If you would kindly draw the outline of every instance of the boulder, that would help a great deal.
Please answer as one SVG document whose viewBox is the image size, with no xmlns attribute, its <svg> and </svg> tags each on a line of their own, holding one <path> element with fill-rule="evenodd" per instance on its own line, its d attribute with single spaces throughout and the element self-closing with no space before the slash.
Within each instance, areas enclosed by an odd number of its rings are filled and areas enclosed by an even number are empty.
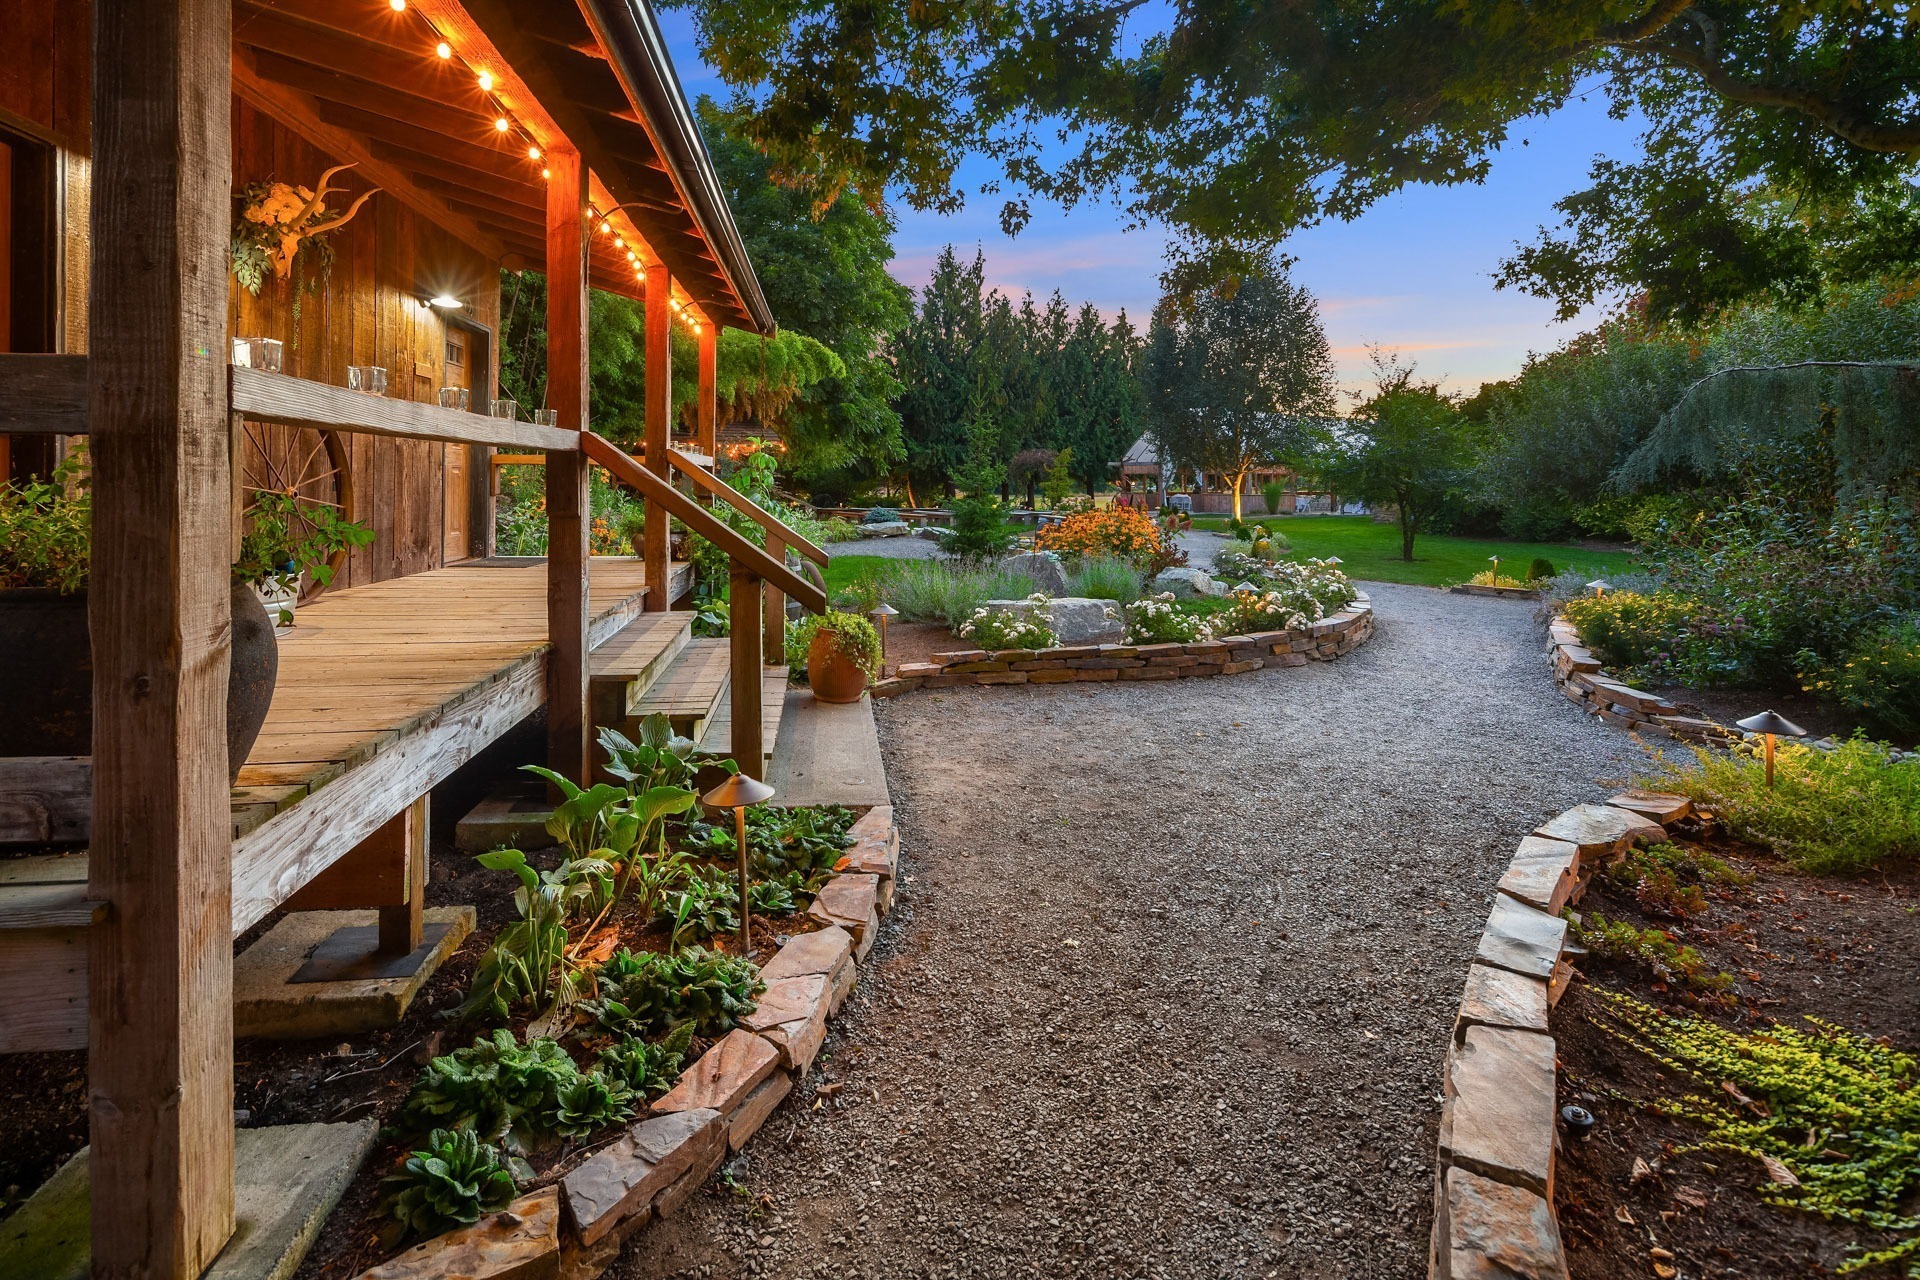
<svg viewBox="0 0 1920 1280">
<path fill-rule="evenodd" d="M 1052 599 L 1049 604 L 1053 627 L 1059 646 L 1071 646 L 1121 642 L 1125 633 L 1125 625 L 1117 606 L 1106 600 L 1065 596 Z M 988 600 L 985 607 L 1025 615 L 1035 606 L 1028 600 Z"/>
<path fill-rule="evenodd" d="M 1059 561 L 1049 553 L 1029 551 L 1007 556 L 1000 560 L 997 567 L 1002 571 L 1025 575 L 1034 581 L 1036 590 L 1055 597 L 1065 596 L 1068 589 L 1067 576 Z"/>
<path fill-rule="evenodd" d="M 1205 570 L 1187 567 L 1176 567 L 1164 570 L 1153 578 L 1147 588 L 1149 594 L 1170 592 L 1178 598 L 1193 598 L 1212 595 L 1225 594 L 1226 586 L 1216 583 Z"/>
<path fill-rule="evenodd" d="M 902 537 L 911 535 L 913 531 L 911 526 L 903 521 L 883 521 L 872 523 L 863 523 L 858 526 L 860 539 Z"/>
</svg>

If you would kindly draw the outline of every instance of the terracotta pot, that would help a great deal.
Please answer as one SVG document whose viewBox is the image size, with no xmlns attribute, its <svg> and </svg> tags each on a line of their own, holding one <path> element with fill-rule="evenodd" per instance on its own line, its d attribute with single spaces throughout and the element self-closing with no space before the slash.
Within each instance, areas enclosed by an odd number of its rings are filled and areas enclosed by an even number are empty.
<svg viewBox="0 0 1920 1280">
<path fill-rule="evenodd" d="M 50 591 L 15 591 L 0 595 L 0 702 L 9 712 L 0 718 L 0 756 L 91 755 L 92 667 L 86 593 L 63 596 Z M 264 722 L 277 678 L 277 643 L 273 627 L 251 587 L 236 580 L 230 592 L 232 651 L 227 710 L 229 778 L 235 779 Z"/>
<path fill-rule="evenodd" d="M 818 700 L 831 703 L 857 703 L 865 692 L 868 684 L 868 676 L 863 668 L 839 649 L 836 636 L 824 627 L 816 632 L 809 646 L 807 668 L 810 687 Z"/>
</svg>

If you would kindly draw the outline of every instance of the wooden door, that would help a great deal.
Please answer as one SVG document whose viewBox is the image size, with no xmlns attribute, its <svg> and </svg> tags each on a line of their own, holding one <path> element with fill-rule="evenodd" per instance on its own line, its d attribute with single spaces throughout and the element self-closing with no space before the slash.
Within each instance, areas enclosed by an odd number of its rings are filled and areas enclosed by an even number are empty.
<svg viewBox="0 0 1920 1280">
<path fill-rule="evenodd" d="M 469 558 L 471 553 L 472 507 L 470 472 L 472 450 L 467 445 L 447 444 L 444 448 L 444 491 L 445 535 L 442 558 L 448 563 Z M 448 324 L 441 327 L 444 335 L 443 386 L 472 388 L 472 335 L 460 326 Z"/>
</svg>

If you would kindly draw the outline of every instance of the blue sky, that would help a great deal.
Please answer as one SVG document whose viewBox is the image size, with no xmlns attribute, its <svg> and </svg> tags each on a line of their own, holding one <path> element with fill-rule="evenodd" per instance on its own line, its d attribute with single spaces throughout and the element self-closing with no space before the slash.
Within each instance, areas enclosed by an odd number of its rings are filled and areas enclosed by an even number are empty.
<svg viewBox="0 0 1920 1280">
<path fill-rule="evenodd" d="M 1317 295 L 1344 389 L 1366 384 L 1370 344 L 1397 351 L 1452 389 L 1471 392 L 1483 381 L 1516 373 L 1529 352 L 1550 349 L 1591 323 L 1592 315 L 1557 325 L 1551 303 L 1493 287 L 1493 271 L 1516 242 L 1532 241 L 1539 225 L 1555 222 L 1552 201 L 1583 186 L 1592 156 L 1636 154 L 1636 125 L 1609 119 L 1597 93 L 1548 117 L 1518 126 L 1481 186 L 1412 189 L 1379 203 L 1357 221 L 1319 226 L 1295 237 L 1286 248 L 1297 259 L 1293 277 Z M 1123 308 L 1143 325 L 1156 297 L 1166 234 L 1159 228 L 1125 229 L 1129 219 L 1110 202 L 1085 203 L 1070 212 L 1036 202 L 1031 224 L 1013 239 L 999 232 L 997 197 L 973 198 L 957 215 L 922 214 L 898 204 L 895 276 L 914 288 L 924 284 L 939 250 L 949 243 L 968 256 L 977 245 L 985 255 L 987 282 L 1016 296 L 1028 290 L 1042 298 L 1058 288 L 1073 307 L 1089 300 L 1109 315 Z M 706 93 L 724 100 L 728 91 L 698 58 L 684 11 L 659 13 L 688 97 Z M 974 191 L 992 167 L 972 160 L 961 171 L 962 184 Z"/>
</svg>

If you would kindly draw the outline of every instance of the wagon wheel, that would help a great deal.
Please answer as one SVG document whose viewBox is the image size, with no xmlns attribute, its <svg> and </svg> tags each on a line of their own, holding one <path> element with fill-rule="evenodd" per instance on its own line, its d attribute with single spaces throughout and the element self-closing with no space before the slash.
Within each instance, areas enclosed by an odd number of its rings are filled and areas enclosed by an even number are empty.
<svg viewBox="0 0 1920 1280">
<path fill-rule="evenodd" d="M 242 464 L 242 510 L 252 507 L 256 495 L 269 492 L 294 496 L 302 503 L 331 508 L 344 521 L 357 519 L 348 440 L 342 432 L 245 422 Z M 326 589 L 309 575 L 302 588 L 300 599 L 306 602 Z M 295 516 L 290 525 L 290 533 L 297 540 L 313 532 L 312 524 Z M 345 565 L 348 550 L 341 548 L 329 558 L 328 567 L 336 578 Z"/>
</svg>

